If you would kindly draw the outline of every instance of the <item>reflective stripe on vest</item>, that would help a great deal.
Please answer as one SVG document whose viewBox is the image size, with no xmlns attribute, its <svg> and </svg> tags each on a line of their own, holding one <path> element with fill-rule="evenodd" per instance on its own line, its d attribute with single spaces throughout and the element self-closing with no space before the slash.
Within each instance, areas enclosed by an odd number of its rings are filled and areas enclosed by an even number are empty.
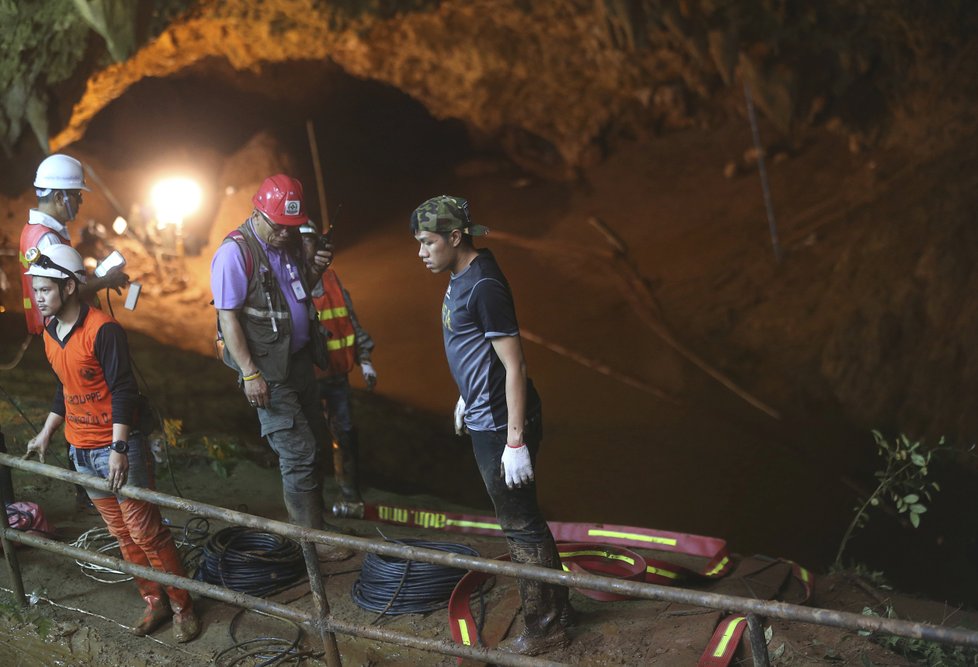
<svg viewBox="0 0 978 667">
<path fill-rule="evenodd" d="M 327 349 L 330 351 L 338 350 L 343 348 L 352 347 L 355 343 L 355 334 L 351 334 L 341 339 L 329 339 L 327 343 Z"/>
<path fill-rule="evenodd" d="M 328 269 L 323 273 L 321 284 L 323 293 L 319 296 L 313 296 L 313 303 L 317 311 L 320 324 L 328 333 L 327 348 L 329 355 L 329 371 L 316 369 L 316 377 L 332 377 L 346 375 L 354 368 L 356 361 L 355 356 L 356 334 L 340 281 L 333 269 Z"/>
<path fill-rule="evenodd" d="M 267 309 L 258 309 L 246 306 L 242 308 L 242 312 L 255 317 L 267 319 L 277 319 L 282 320 L 291 318 L 291 314 L 289 312 L 269 310 Z"/>
<path fill-rule="evenodd" d="M 345 317 L 349 315 L 347 306 L 340 306 L 342 307 L 330 308 L 318 311 L 318 319 L 321 321 L 325 321 L 341 317 Z"/>
</svg>

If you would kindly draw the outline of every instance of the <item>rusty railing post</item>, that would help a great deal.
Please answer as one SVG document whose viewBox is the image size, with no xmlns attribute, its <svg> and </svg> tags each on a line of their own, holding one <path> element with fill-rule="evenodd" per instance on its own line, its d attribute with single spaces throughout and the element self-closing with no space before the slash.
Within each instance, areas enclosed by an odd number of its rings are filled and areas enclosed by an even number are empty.
<svg viewBox="0 0 978 667">
<path fill-rule="evenodd" d="M 26 596 L 18 557 L 11 541 L 6 538 L 10 529 L 6 511 L 7 506 L 14 501 L 12 494 L 11 471 L 6 465 L 0 464 L 0 503 L 4 507 L 3 523 L 0 527 L 0 542 L 10 574 L 15 598 L 18 604 L 25 608 L 29 606 Z M 7 454 L 3 433 L 0 431 L 0 452 Z"/>
<path fill-rule="evenodd" d="M 341 660 L 336 641 L 335 634 L 329 629 L 328 618 L 331 613 L 314 543 L 302 539 L 300 543 L 306 566 L 317 619 L 316 624 L 325 653 L 324 658 L 329 667 L 342 667 Z"/>
</svg>

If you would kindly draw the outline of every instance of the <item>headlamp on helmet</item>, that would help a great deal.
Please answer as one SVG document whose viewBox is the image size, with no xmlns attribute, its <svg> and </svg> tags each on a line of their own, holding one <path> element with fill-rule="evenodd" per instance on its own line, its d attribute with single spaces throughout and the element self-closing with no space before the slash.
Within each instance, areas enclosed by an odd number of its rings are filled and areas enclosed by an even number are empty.
<svg viewBox="0 0 978 667">
<path fill-rule="evenodd" d="M 78 252 L 70 246 L 63 244 L 55 244 L 41 251 L 35 247 L 27 250 L 23 256 L 29 265 L 26 275 L 51 278 L 57 280 L 71 278 L 83 283 L 87 281 L 82 258 Z"/>
</svg>

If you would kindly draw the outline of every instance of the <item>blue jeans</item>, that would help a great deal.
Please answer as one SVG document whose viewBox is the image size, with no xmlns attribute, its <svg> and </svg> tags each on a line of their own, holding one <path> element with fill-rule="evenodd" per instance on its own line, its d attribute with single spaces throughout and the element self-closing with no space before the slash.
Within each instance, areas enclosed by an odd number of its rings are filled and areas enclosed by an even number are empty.
<svg viewBox="0 0 978 667">
<path fill-rule="evenodd" d="M 142 488 L 154 488 L 153 470 L 153 458 L 147 447 L 143 436 L 139 433 L 130 434 L 128 454 L 129 469 L 126 485 Z M 79 472 L 107 480 L 109 469 L 109 457 L 112 451 L 110 446 L 94 448 L 78 448 L 70 445 L 69 454 Z M 115 497 L 121 502 L 127 498 L 100 490 L 86 487 L 86 491 L 92 500 Z"/>
</svg>

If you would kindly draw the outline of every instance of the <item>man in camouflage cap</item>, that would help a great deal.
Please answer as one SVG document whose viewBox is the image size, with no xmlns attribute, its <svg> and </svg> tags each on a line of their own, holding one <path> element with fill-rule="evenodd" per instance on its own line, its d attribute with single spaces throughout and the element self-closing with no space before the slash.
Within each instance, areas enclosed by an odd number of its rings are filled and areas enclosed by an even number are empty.
<svg viewBox="0 0 978 667">
<path fill-rule="evenodd" d="M 412 228 L 417 227 L 416 231 L 442 233 L 447 233 L 457 229 L 471 236 L 480 236 L 488 234 L 489 230 L 486 226 L 472 224 L 467 200 L 459 197 L 441 195 L 427 200 L 416 209 L 412 216 Z"/>
<path fill-rule="evenodd" d="M 447 360 L 461 395 L 455 407 L 455 428 L 458 435 L 469 432 L 477 464 L 507 540 L 512 561 L 562 569 L 554 539 L 538 505 L 534 480 L 534 463 L 542 437 L 542 412 L 540 399 L 527 375 L 513 300 L 509 285 L 490 250 L 474 248 L 472 237 L 488 234 L 488 228 L 473 224 L 466 199 L 441 194 L 422 203 L 411 215 L 411 230 L 420 245 L 419 256 L 431 273 L 451 273 L 442 308 L 442 327 Z M 518 582 L 526 628 L 516 637 L 500 644 L 498 648 L 534 656 L 569 644 L 566 628 L 571 623 L 573 613 L 565 587 L 520 578 Z"/>
</svg>

